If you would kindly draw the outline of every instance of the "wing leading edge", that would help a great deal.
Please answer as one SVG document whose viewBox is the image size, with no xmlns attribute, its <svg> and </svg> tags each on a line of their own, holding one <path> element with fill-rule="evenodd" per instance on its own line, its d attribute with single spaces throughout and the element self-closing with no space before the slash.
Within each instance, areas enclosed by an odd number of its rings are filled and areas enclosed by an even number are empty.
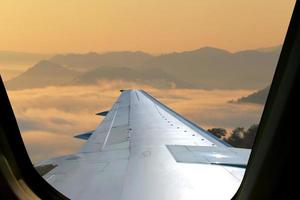
<svg viewBox="0 0 300 200">
<path fill-rule="evenodd" d="M 53 186 L 71 199 L 159 199 L 230 199 L 237 190 L 242 179 L 249 156 L 250 150 L 232 148 L 228 145 L 164 105 L 144 91 L 138 90 L 124 90 L 98 127 L 89 136 L 86 144 L 76 154 L 52 159 L 39 163 L 39 166 L 52 164 L 56 167 L 43 176 Z"/>
</svg>

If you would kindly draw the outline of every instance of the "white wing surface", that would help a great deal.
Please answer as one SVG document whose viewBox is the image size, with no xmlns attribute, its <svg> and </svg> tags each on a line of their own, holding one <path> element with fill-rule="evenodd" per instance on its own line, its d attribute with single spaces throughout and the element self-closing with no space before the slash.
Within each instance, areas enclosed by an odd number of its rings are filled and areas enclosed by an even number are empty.
<svg viewBox="0 0 300 200">
<path fill-rule="evenodd" d="M 50 165 L 54 168 L 43 176 L 51 185 L 71 199 L 138 200 L 168 200 L 185 199 L 190 200 L 197 199 L 231 199 L 241 183 L 250 152 L 250 150 L 233 148 L 165 106 L 144 91 L 138 90 L 124 90 L 120 96 L 99 126 L 94 130 L 77 137 L 80 138 L 88 138 L 87 143 L 75 154 L 52 159 L 39 163 L 39 167 Z"/>
</svg>

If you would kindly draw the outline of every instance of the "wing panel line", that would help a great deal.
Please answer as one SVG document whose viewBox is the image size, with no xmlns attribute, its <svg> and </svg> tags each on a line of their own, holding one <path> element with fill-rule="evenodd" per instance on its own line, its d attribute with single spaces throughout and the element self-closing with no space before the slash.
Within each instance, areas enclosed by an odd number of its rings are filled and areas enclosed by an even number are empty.
<svg viewBox="0 0 300 200">
<path fill-rule="evenodd" d="M 232 147 L 232 146 L 224 141 L 221 140 L 217 137 L 211 133 L 210 133 L 193 122 L 183 117 L 178 113 L 173 110 L 160 102 L 149 94 L 144 91 L 145 90 L 140 90 L 143 94 L 159 106 L 164 110 L 166 111 L 177 118 L 180 121 L 191 128 L 202 136 L 206 138 L 211 141 L 212 141 L 220 146 Z M 203 134 L 202 134 L 198 131 L 200 130 Z"/>
<path fill-rule="evenodd" d="M 116 111 L 115 112 L 109 128 L 108 132 L 106 136 L 103 144 L 101 148 L 102 151 L 105 147 L 109 136 L 114 123 L 114 121 L 118 112 L 119 103 L 118 102 L 116 109 Z"/>
</svg>

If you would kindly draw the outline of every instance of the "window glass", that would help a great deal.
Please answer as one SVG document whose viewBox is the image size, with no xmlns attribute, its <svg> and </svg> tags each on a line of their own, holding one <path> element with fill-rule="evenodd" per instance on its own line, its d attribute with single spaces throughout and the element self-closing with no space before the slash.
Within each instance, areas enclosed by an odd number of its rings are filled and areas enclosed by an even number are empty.
<svg viewBox="0 0 300 200">
<path fill-rule="evenodd" d="M 0 7 L 0 71 L 10 98 L 27 150 L 33 163 L 38 165 L 41 161 L 64 155 L 76 154 L 87 141 L 72 137 L 96 129 L 104 117 L 95 113 L 109 110 L 120 94 L 120 89 L 143 89 L 162 103 L 233 147 L 251 149 L 266 100 L 295 2 L 283 0 L 254 0 L 250 1 L 240 0 L 217 1 L 181 0 L 126 0 L 56 1 L 50 0 L 32 1 L 3 0 Z M 232 157 L 225 160 L 230 172 L 240 167 L 239 160 Z M 202 156 L 211 149 L 199 150 Z M 188 155 L 180 159 L 173 154 L 176 160 L 187 160 Z M 213 162 L 206 159 L 205 163 L 216 164 L 220 159 Z M 171 153 L 182 147 L 170 147 Z M 48 171 L 55 169 L 55 165 L 51 165 Z M 230 166 L 233 158 L 235 167 Z M 185 191 L 183 197 L 191 194 Z M 221 157 L 223 151 L 217 150 Z"/>
</svg>

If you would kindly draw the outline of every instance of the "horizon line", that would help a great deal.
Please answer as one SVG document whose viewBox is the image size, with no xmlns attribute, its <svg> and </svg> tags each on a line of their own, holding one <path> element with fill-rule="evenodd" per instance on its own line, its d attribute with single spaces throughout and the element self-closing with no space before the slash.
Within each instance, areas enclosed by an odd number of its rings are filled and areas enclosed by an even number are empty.
<svg viewBox="0 0 300 200">
<path fill-rule="evenodd" d="M 224 48 L 214 47 L 216 46 L 210 46 L 206 45 L 195 49 L 186 50 L 178 51 L 173 51 L 157 53 L 154 53 L 141 50 L 113 50 L 101 51 L 97 51 L 89 50 L 91 51 L 73 52 L 63 52 L 53 53 L 29 52 L 24 51 L 4 50 L 0 50 L 0 53 L 18 53 L 38 55 L 51 56 L 57 55 L 76 54 L 83 54 L 96 53 L 101 55 L 102 54 L 115 53 L 128 52 L 135 53 L 139 52 L 155 56 L 165 55 L 166 54 L 179 53 L 196 51 L 197 50 L 207 48 L 212 48 L 226 51 L 230 53 L 236 53 L 246 51 L 256 51 L 260 50 L 261 51 L 274 48 L 282 47 L 283 44 L 278 44 L 276 45 L 269 46 L 265 47 L 251 48 L 242 49 L 244 50 L 231 51 Z"/>
</svg>

